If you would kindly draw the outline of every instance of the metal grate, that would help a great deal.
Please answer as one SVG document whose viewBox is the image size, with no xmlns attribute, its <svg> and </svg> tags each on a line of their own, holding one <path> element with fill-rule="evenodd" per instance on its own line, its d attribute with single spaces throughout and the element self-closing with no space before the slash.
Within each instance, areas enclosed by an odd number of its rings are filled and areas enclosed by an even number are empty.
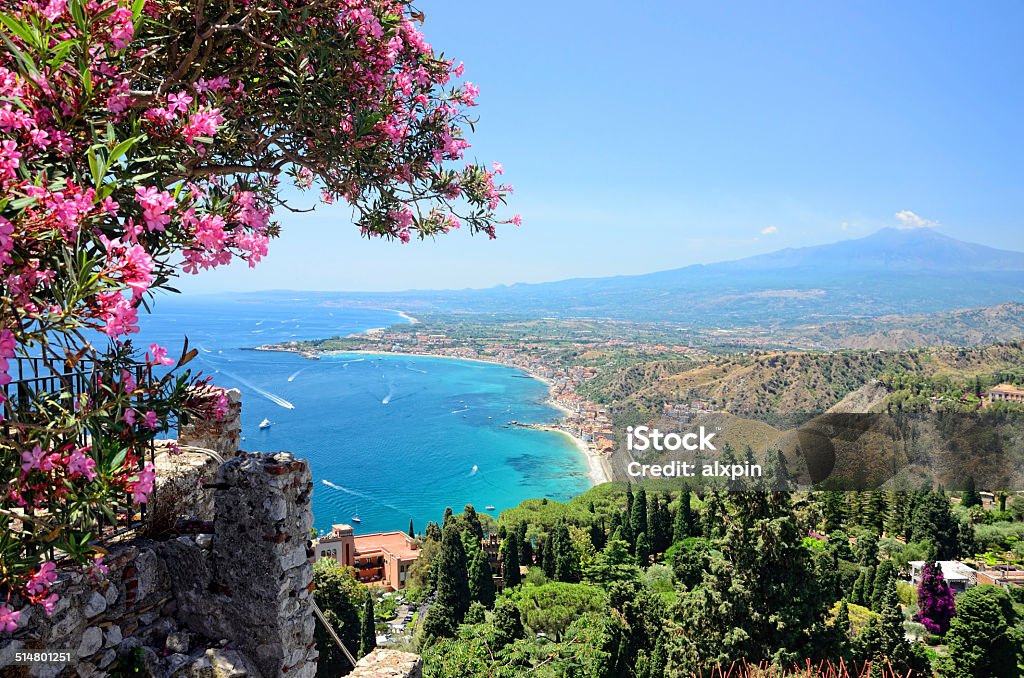
<svg viewBox="0 0 1024 678">
<path fill-rule="evenodd" d="M 81 360 L 72 367 L 63 361 L 53 361 L 36 357 L 18 357 L 9 359 L 11 382 L 0 387 L 5 398 L 2 406 L 3 420 L 0 424 L 1 437 L 17 448 L 26 420 L 30 419 L 32 404 L 45 395 L 57 396 L 71 400 L 97 392 L 98 384 L 112 381 L 113 375 L 98 367 L 94 361 Z M 85 527 L 97 535 L 94 541 L 100 544 L 134 535 L 148 524 L 146 505 L 142 504 L 130 514 L 112 522 L 102 511 L 97 511 L 86 519 Z M 150 365 L 135 362 L 129 369 L 137 383 L 149 383 L 152 377 Z M 148 462 L 155 462 L 155 444 L 151 441 L 139 456 L 139 470 Z M 83 429 L 75 437 L 74 442 L 80 446 L 90 445 L 92 441 L 88 432 Z M 31 509 L 27 515 L 45 518 L 46 509 Z M 154 480 L 154 490 L 149 501 L 154 501 L 158 489 Z M 50 557 L 60 559 L 60 553 L 51 550 Z"/>
</svg>

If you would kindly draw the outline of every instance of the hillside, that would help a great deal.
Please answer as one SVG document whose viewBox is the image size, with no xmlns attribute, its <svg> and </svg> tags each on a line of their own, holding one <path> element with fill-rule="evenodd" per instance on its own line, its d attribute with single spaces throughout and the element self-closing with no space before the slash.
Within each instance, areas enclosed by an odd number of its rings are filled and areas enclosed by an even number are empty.
<svg viewBox="0 0 1024 678">
<path fill-rule="evenodd" d="M 1018 341 L 981 347 L 926 348 L 907 351 L 764 352 L 726 357 L 678 371 L 665 364 L 636 366 L 608 378 L 599 389 L 610 398 L 614 394 L 620 412 L 634 411 L 655 413 L 663 402 L 709 401 L 715 409 L 744 417 L 759 419 L 775 425 L 789 423 L 833 407 L 849 394 L 888 372 L 904 372 L 930 378 L 942 376 L 964 381 L 998 372 L 1019 370 L 1024 363 L 1024 343 Z"/>
<path fill-rule="evenodd" d="M 824 348 L 839 348 L 889 350 L 903 350 L 928 346 L 975 346 L 1024 338 L 1024 304 L 1013 302 L 989 307 L 961 309 L 936 314 L 896 315 L 829 323 L 817 326 L 805 326 L 794 329 L 792 340 L 794 344 Z"/>
</svg>

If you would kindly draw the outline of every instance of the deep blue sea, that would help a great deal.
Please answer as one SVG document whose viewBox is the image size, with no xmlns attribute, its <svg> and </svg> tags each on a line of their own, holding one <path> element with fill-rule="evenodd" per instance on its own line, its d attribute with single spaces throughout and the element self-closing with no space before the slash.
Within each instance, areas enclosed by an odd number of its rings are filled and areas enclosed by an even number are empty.
<svg viewBox="0 0 1024 678">
<path fill-rule="evenodd" d="M 482 363 L 438 358 L 342 354 L 311 360 L 293 354 L 242 350 L 258 344 L 344 335 L 406 322 L 394 311 L 333 307 L 314 295 L 276 293 L 264 299 L 254 295 L 160 297 L 152 314 L 144 319 L 136 343 L 141 349 L 156 340 L 178 356 L 185 335 L 200 354 L 188 367 L 212 376 L 215 384 L 242 390 L 244 451 L 289 451 L 310 461 L 316 483 L 313 502 L 316 528 L 323 530 L 358 515 L 357 533 L 407 529 L 410 518 L 421 532 L 429 519 L 440 522 L 446 505 L 459 512 L 466 503 L 492 515 L 532 497 L 567 499 L 589 488 L 586 461 L 569 439 L 558 433 L 503 427 L 508 421 L 543 422 L 556 420 L 558 412 L 545 403 L 547 387 L 516 369 Z M 267 430 L 257 426 L 265 417 L 273 423 Z"/>
</svg>

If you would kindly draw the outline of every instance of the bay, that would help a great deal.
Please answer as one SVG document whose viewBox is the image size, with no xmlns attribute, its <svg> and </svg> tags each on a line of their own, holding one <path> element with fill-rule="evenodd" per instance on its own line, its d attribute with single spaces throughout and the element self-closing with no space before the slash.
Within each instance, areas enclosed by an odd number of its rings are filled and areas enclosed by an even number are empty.
<svg viewBox="0 0 1024 678">
<path fill-rule="evenodd" d="M 155 341 L 176 355 L 186 335 L 199 354 L 190 367 L 213 377 L 215 384 L 242 390 L 244 451 L 288 451 L 310 461 L 315 480 L 313 503 L 316 529 L 325 530 L 337 522 L 354 523 L 358 533 L 408 529 L 410 518 L 419 532 L 429 519 L 440 522 L 446 505 L 459 513 L 466 503 L 492 515 L 532 497 L 565 500 L 589 488 L 586 461 L 569 439 L 561 434 L 506 426 L 510 420 L 541 423 L 555 420 L 560 413 L 546 403 L 548 387 L 513 368 L 480 362 L 430 357 L 344 353 L 311 360 L 294 354 L 246 350 L 260 344 L 346 335 L 409 321 L 396 311 L 338 307 L 317 294 L 275 293 L 263 299 L 258 295 L 160 297 L 135 343 L 142 348 Z M 258 429 L 264 418 L 273 422 L 269 428 Z"/>
</svg>

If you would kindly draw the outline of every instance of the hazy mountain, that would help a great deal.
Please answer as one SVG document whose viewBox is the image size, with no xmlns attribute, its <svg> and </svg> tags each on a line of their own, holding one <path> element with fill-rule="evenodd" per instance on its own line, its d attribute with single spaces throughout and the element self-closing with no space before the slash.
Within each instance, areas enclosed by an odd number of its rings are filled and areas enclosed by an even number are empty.
<svg viewBox="0 0 1024 678">
<path fill-rule="evenodd" d="M 1024 254 L 959 241 L 929 229 L 902 230 L 884 229 L 866 237 L 818 246 L 786 249 L 743 259 L 632 276 L 573 279 L 551 283 L 510 285 L 481 290 L 422 291 L 387 294 L 338 294 L 353 301 L 441 311 L 463 311 L 520 315 L 608 317 L 643 320 L 672 320 L 704 327 L 746 325 L 789 326 L 892 315 L 914 315 L 1024 301 Z"/>
</svg>

